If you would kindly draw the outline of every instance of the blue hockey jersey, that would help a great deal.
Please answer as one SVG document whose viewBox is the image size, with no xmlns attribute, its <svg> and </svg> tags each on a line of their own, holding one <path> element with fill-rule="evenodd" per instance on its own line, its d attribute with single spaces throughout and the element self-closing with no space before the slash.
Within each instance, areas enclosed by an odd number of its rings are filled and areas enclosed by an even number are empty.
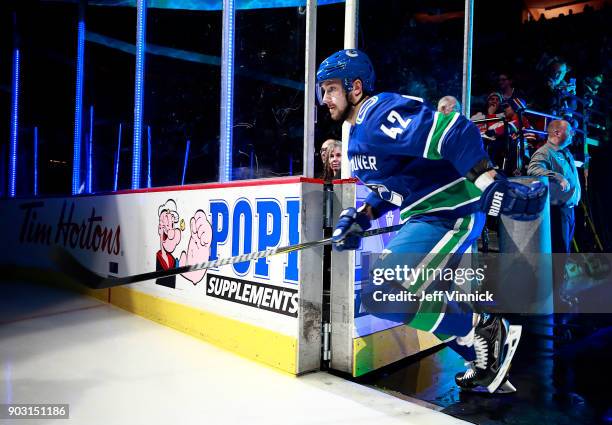
<svg viewBox="0 0 612 425">
<path fill-rule="evenodd" d="M 381 213 L 396 207 L 401 208 L 401 217 L 404 221 L 415 215 L 428 214 L 450 218 L 460 217 L 477 211 L 481 191 L 463 176 L 480 160 L 487 157 L 479 131 L 469 120 L 457 113 L 445 114 L 433 111 L 419 98 L 390 93 L 381 93 L 366 100 L 360 109 L 349 138 L 348 155 L 352 174 L 373 190 L 365 201 Z"/>
</svg>

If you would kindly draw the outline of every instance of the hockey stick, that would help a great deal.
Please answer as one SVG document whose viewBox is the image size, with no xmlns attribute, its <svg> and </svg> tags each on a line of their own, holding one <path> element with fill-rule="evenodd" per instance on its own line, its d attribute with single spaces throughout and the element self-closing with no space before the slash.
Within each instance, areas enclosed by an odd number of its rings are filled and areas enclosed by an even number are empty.
<svg viewBox="0 0 612 425">
<path fill-rule="evenodd" d="M 51 251 L 51 258 L 60 270 L 78 282 L 92 289 L 103 289 L 180 274 L 197 270 L 212 268 L 232 264 L 244 262 L 304 249 L 330 244 L 331 238 L 302 243 L 283 247 L 271 248 L 264 250 L 232 257 L 203 262 L 199 264 L 182 266 L 173 269 L 156 271 L 121 277 L 106 277 L 90 270 L 84 266 L 65 248 L 58 246 L 53 247 Z M 400 230 L 402 224 L 365 231 L 362 237 L 368 237 Z"/>
</svg>

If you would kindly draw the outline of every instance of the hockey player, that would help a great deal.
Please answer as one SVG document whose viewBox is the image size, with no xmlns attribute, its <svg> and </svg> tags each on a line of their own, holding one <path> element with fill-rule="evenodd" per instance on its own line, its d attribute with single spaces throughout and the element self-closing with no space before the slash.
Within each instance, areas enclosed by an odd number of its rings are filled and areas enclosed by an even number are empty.
<svg viewBox="0 0 612 425">
<path fill-rule="evenodd" d="M 385 253 L 421 253 L 419 267 L 452 267 L 455 258 L 468 250 L 481 232 L 486 212 L 491 215 L 505 214 L 519 220 L 534 220 L 544 207 L 547 188 L 539 182 L 527 186 L 509 181 L 496 173 L 484 150 L 479 131 L 473 124 L 458 113 L 443 114 L 432 110 L 420 98 L 390 93 L 374 94 L 375 73 L 369 58 L 361 51 L 350 49 L 335 53 L 321 63 L 316 76 L 319 101 L 328 107 L 332 119 L 351 123 L 348 154 L 352 174 L 372 190 L 360 208 L 347 208 L 341 213 L 332 238 L 336 250 L 353 250 L 359 248 L 361 236 L 371 225 L 371 221 L 396 208 L 400 208 L 404 225 L 386 248 Z M 520 338 L 520 326 L 511 326 L 501 317 L 471 311 L 427 308 L 425 303 L 417 303 L 418 308 L 401 312 L 384 310 L 368 293 L 361 293 L 361 300 L 367 311 L 379 317 L 403 322 L 412 327 L 433 333 L 471 362 L 469 370 L 456 376 L 456 382 L 463 390 L 484 389 L 494 393 L 503 384 L 505 389 L 511 388 L 505 377 Z M 392 293 L 407 288 L 400 281 L 386 287 L 386 291 Z M 433 283 L 423 281 L 410 289 L 425 291 Z"/>
</svg>

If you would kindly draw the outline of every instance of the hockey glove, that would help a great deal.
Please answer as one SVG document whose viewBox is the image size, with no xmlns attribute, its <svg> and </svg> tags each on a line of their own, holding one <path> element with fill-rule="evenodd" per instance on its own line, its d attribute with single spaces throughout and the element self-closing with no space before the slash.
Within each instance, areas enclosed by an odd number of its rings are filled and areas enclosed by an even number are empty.
<svg viewBox="0 0 612 425">
<path fill-rule="evenodd" d="M 536 220 L 546 204 L 547 190 L 547 186 L 538 181 L 531 182 L 528 186 L 520 183 L 510 181 L 504 177 L 497 175 L 489 185 L 485 188 L 481 197 L 481 209 L 489 215 L 496 216 L 500 214 L 508 215 L 515 220 L 524 221 Z"/>
<path fill-rule="evenodd" d="M 334 249 L 338 251 L 350 250 L 354 250 L 358 248 L 364 231 L 370 228 L 372 222 L 365 212 L 359 212 L 354 208 L 351 207 L 346 209 L 341 213 L 332 236 L 332 241 Z"/>
</svg>

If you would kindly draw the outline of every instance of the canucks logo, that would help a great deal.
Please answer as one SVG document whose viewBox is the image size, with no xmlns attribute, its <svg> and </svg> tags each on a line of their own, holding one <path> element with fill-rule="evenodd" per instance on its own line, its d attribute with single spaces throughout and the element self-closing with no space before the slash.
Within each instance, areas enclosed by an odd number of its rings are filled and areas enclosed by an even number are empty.
<svg viewBox="0 0 612 425">
<path fill-rule="evenodd" d="M 373 96 L 365 101 L 360 110 L 356 119 L 356 123 L 357 125 L 362 123 L 365 118 L 365 116 L 369 110 L 378 100 L 378 96 Z"/>
</svg>

